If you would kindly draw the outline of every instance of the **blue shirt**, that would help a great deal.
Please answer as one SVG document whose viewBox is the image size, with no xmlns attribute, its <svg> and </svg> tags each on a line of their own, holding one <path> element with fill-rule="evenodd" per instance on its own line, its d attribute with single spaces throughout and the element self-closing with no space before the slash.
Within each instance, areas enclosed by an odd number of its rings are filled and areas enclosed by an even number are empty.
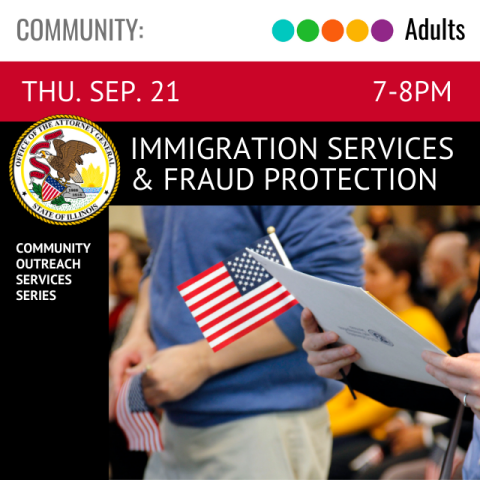
<svg viewBox="0 0 480 480">
<path fill-rule="evenodd" d="M 463 479 L 480 479 L 480 420 L 475 415 L 474 422 L 474 426 L 473 437 L 466 455 L 463 468 Z M 471 315 L 467 338 L 469 353 L 480 353 L 480 300 L 477 302 Z"/>
<path fill-rule="evenodd" d="M 294 269 L 326 279 L 361 287 L 363 281 L 361 249 L 364 243 L 350 215 L 354 207 L 338 206 L 144 206 L 143 211 L 147 233 L 152 250 L 145 273 L 151 277 L 151 332 L 158 349 L 164 349 L 175 345 L 191 343 L 203 338 L 202 334 L 176 287 L 186 281 L 265 235 L 268 226 L 273 226 Z M 280 329 L 297 348 L 294 352 L 254 363 L 224 372 L 211 378 L 196 391 L 180 401 L 164 403 L 164 408 L 173 423 L 191 426 L 209 426 L 253 415 L 271 412 L 314 408 L 324 404 L 344 386 L 339 382 L 318 377 L 306 360 L 306 354 L 301 347 L 304 336 L 300 321 L 301 308 L 299 304 L 275 319 Z"/>
</svg>

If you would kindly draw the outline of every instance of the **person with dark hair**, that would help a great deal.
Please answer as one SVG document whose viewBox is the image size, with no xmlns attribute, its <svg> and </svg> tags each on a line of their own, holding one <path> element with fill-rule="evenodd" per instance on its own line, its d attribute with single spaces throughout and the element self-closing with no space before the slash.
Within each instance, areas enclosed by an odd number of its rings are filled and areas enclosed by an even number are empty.
<svg viewBox="0 0 480 480">
<path fill-rule="evenodd" d="M 421 305 L 422 301 L 418 287 L 420 275 L 420 260 L 418 246 L 412 242 L 391 241 L 378 245 L 370 243 L 365 252 L 365 289 L 399 316 L 405 322 L 443 350 L 448 350 L 449 343 L 443 328 L 428 309 Z M 423 436 L 422 428 L 417 428 L 409 438 L 403 433 L 393 432 L 393 422 L 388 422 L 398 410 L 384 405 L 360 393 L 357 394 L 357 400 L 353 400 L 347 388 L 327 403 L 331 418 L 331 426 L 334 440 L 331 469 L 329 478 L 334 479 L 351 478 L 354 472 L 349 465 L 352 460 L 374 443 L 386 440 L 388 433 L 391 440 L 391 448 L 397 455 L 417 446 L 411 444 Z M 396 427 L 398 431 L 404 428 Z"/>
<path fill-rule="evenodd" d="M 469 240 L 473 242 L 480 239 L 480 220 L 475 217 L 475 205 L 458 205 L 454 207 L 456 219 L 450 230 L 461 232 L 468 236 Z"/>
<path fill-rule="evenodd" d="M 393 217 L 391 207 L 384 205 L 373 205 L 368 207 L 366 222 L 361 229 L 362 233 L 368 238 L 376 241 L 387 231 L 389 227 L 393 227 L 395 223 Z"/>
</svg>

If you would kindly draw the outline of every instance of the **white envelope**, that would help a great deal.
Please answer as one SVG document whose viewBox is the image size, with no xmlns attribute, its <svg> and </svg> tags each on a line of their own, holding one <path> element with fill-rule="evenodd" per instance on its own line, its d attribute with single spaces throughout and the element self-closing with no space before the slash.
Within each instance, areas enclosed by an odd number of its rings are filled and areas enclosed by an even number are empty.
<svg viewBox="0 0 480 480">
<path fill-rule="evenodd" d="M 249 250 L 250 254 L 298 300 L 301 305 L 310 309 L 323 330 L 336 332 L 339 336 L 339 343 L 353 345 L 362 357 L 356 364 L 365 370 L 447 388 L 424 370 L 426 365 L 421 356 L 422 351 L 427 350 L 446 355 L 445 353 L 413 329 L 383 305 L 361 288 L 341 284 L 317 278 L 285 267 Z"/>
</svg>

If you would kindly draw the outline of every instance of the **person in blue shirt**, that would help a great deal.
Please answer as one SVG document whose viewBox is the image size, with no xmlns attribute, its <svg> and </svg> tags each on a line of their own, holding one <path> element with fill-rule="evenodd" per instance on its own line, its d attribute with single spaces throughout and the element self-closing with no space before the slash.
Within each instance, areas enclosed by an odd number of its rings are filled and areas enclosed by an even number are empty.
<svg viewBox="0 0 480 480">
<path fill-rule="evenodd" d="M 118 391 L 125 376 L 147 370 L 143 378 L 144 393 L 147 403 L 164 409 L 161 427 L 165 451 L 151 455 L 145 478 L 199 478 L 260 479 L 327 478 L 331 451 L 331 436 L 325 403 L 342 389 L 342 383 L 318 377 L 306 361 L 306 353 L 302 350 L 303 332 L 300 321 L 301 307 L 297 306 L 216 353 L 212 352 L 176 287 L 265 235 L 268 227 L 273 226 L 293 266 L 297 270 L 329 280 L 357 286 L 363 284 L 362 253 L 363 239 L 350 216 L 354 207 L 342 206 L 145 206 L 143 210 L 146 229 L 152 251 L 146 268 L 134 321 L 122 347 L 111 358 L 111 374 L 114 388 Z"/>
</svg>

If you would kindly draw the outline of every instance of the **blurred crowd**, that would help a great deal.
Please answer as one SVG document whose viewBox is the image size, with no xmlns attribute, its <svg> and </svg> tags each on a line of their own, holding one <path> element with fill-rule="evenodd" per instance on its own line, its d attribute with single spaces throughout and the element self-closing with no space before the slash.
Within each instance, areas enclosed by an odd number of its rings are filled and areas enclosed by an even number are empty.
<svg viewBox="0 0 480 480">
<path fill-rule="evenodd" d="M 124 230 L 110 230 L 109 235 L 109 353 L 118 348 L 122 343 L 130 327 L 135 310 L 143 268 L 146 263 L 150 251 L 146 240 L 137 237 Z M 109 433 L 109 456 L 110 478 L 126 478 L 133 479 L 142 478 L 148 457 L 145 452 L 128 452 L 126 439 L 114 419 L 114 397 L 110 394 L 109 414 L 110 418 Z"/>
<path fill-rule="evenodd" d="M 411 227 L 397 227 L 389 206 L 370 206 L 366 221 L 360 228 L 366 239 L 364 255 L 365 289 L 395 313 L 408 324 L 441 349 L 447 351 L 460 340 L 466 323 L 468 306 L 475 293 L 480 269 L 480 221 L 475 218 L 474 206 L 455 206 L 455 223 L 447 227 L 424 218 L 417 219 Z M 431 479 L 438 478 L 440 464 L 453 423 L 444 417 L 420 412 L 409 412 L 387 407 L 359 393 L 355 402 L 346 388 L 328 403 L 334 439 L 330 479 L 362 478 L 369 479 Z M 472 436 L 472 422 L 464 422 L 455 458 L 455 475 L 460 478 L 463 458 Z"/>
<path fill-rule="evenodd" d="M 475 293 L 480 267 L 480 221 L 475 216 L 475 206 L 455 206 L 455 222 L 447 227 L 426 218 L 419 218 L 409 227 L 398 227 L 389 206 L 371 206 L 360 230 L 366 238 L 364 253 L 365 289 L 412 327 L 441 349 L 447 351 L 461 339 L 467 316 L 467 307 Z M 330 479 L 363 478 L 438 478 L 439 465 L 451 428 L 451 420 L 422 412 L 407 412 L 385 406 L 359 393 L 355 402 L 345 389 L 327 403 L 334 440 Z M 147 242 L 122 230 L 111 230 L 109 237 L 109 353 L 120 346 L 132 319 L 142 274 L 149 252 Z M 110 423 L 110 465 L 112 478 L 142 478 L 147 456 L 142 452 L 127 452 L 124 437 L 114 422 Z M 460 476 L 462 459 L 472 435 L 472 424 L 464 421 L 455 458 L 456 474 Z"/>
</svg>

